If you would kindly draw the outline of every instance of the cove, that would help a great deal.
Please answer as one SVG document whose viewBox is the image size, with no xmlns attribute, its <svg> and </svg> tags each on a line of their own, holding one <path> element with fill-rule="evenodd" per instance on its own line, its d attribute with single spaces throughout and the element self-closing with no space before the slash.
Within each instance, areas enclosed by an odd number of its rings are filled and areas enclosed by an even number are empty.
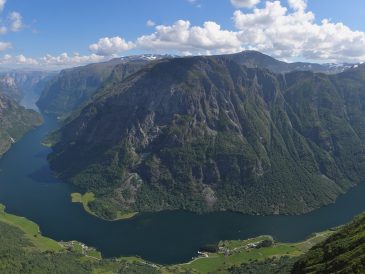
<svg viewBox="0 0 365 274">
<path fill-rule="evenodd" d="M 14 145 L 11 149 L 0 161 L 0 203 L 6 205 L 7 212 L 25 217 L 39 224 L 43 235 L 59 241 L 77 240 L 100 250 L 105 257 L 138 256 L 150 261 L 163 264 L 179 263 L 188 261 L 197 254 L 198 249 L 207 244 L 214 243 L 220 240 L 243 239 L 265 234 L 271 235 L 277 240 L 287 242 L 299 241 L 304 239 L 312 233 L 317 232 L 346 223 L 359 213 L 365 211 L 365 184 L 361 184 L 339 198 L 336 203 L 307 214 L 299 216 L 252 216 L 228 212 L 223 212 L 200 215 L 182 211 L 170 211 L 155 213 L 141 214 L 132 219 L 114 222 L 103 221 L 86 213 L 80 204 L 74 204 L 70 202 L 70 193 L 74 191 L 73 187 L 56 179 L 52 175 L 47 162 L 47 155 L 51 150 L 42 146 L 41 142 L 46 134 L 57 127 L 57 122 L 55 118 L 45 116 L 45 123 L 40 127 L 27 134 L 23 139 Z"/>
</svg>

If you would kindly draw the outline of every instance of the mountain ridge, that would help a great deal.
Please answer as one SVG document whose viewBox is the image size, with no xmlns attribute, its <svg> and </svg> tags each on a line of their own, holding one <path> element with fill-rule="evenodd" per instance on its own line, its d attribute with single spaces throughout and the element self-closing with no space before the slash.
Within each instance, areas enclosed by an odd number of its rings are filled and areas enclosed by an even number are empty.
<svg viewBox="0 0 365 274">
<path fill-rule="evenodd" d="M 116 58 L 104 62 L 91 64 L 62 70 L 55 79 L 48 84 L 43 90 L 37 104 L 42 111 L 49 114 L 60 115 L 66 115 L 74 111 L 88 103 L 92 98 L 95 92 L 110 82 L 123 79 L 129 75 L 134 73 L 150 62 L 164 58 L 170 58 L 170 55 L 138 55 Z"/>
<path fill-rule="evenodd" d="M 60 138 L 49 158 L 51 166 L 61 178 L 69 180 L 83 190 L 96 192 L 98 199 L 91 205 L 95 210 L 102 212 L 119 208 L 136 211 L 153 211 L 167 209 L 186 209 L 194 211 L 231 210 L 254 214 L 295 214 L 304 213 L 334 201 L 341 194 L 364 178 L 363 124 L 361 107 L 357 106 L 351 111 L 347 104 L 362 103 L 364 99 L 360 91 L 355 88 L 346 98 L 340 78 L 353 82 L 346 74 L 334 75 L 317 74 L 299 71 L 286 74 L 274 74 L 266 69 L 248 68 L 224 56 L 192 57 L 162 60 L 145 67 L 122 81 L 108 87 L 75 118 L 68 122 L 58 133 Z M 351 121 L 350 116 L 357 120 Z"/>
</svg>

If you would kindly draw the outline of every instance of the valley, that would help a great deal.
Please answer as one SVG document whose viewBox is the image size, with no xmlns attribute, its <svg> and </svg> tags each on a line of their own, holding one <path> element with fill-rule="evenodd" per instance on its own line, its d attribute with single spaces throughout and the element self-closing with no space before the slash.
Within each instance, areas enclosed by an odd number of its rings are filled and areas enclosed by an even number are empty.
<svg viewBox="0 0 365 274">
<path fill-rule="evenodd" d="M 253 0 L 190 0 L 88 1 L 0 0 L 0 274 L 365 274 L 365 1 Z"/>
<path fill-rule="evenodd" d="M 321 74 L 299 71 L 277 74 L 256 66 L 246 67 L 236 62 L 252 56 L 252 52 L 226 56 L 156 59 L 131 68 L 126 59 L 115 61 L 104 84 L 98 83 L 80 102 L 66 101 L 69 106 L 54 113 L 44 110 L 45 105 L 39 104 L 44 116 L 19 106 L 17 102 L 2 95 L 3 105 L 15 111 L 3 125 L 27 125 L 6 154 L 0 160 L 0 202 L 7 206 L 0 208 L 1 241 L 5 246 L 0 251 L 15 254 L 0 262 L 5 272 L 20 261 L 25 272 L 47 269 L 55 273 L 64 265 L 64 270 L 80 273 L 109 273 L 128 271 L 144 273 L 261 273 L 269 270 L 273 273 L 289 273 L 303 269 L 320 269 L 326 257 L 314 259 L 312 253 L 341 233 L 341 226 L 365 210 L 363 202 L 365 186 L 362 182 L 363 149 L 362 144 L 364 120 L 362 116 L 364 69 L 361 65 L 336 74 Z M 44 83 L 46 93 L 51 92 L 49 87 L 65 81 L 59 76 Z M 73 91 L 60 89 L 60 98 Z M 66 81 L 83 85 L 90 80 L 73 81 Z M 34 107 L 34 94 L 26 101 Z M 58 104 L 58 99 L 52 95 L 53 104 Z M 362 224 L 361 215 L 355 222 Z M 100 143 L 111 147 L 99 147 Z M 76 68 L 82 71 L 89 68 Z"/>
<path fill-rule="evenodd" d="M 5 204 L 8 213 L 26 217 L 38 224 L 44 236 L 51 238 L 57 241 L 77 241 L 96 248 L 105 258 L 139 256 L 146 260 L 159 264 L 168 265 L 189 262 L 191 258 L 196 256 L 199 249 L 207 245 L 216 243 L 222 240 L 230 240 L 254 238 L 260 235 L 272 235 L 277 242 L 299 242 L 304 240 L 313 233 L 323 231 L 343 224 L 350 221 L 353 217 L 365 211 L 365 205 L 363 204 L 364 184 L 359 185 L 337 199 L 336 203 L 304 215 L 292 216 L 256 216 L 230 212 L 217 212 L 205 214 L 196 214 L 184 211 L 166 211 L 155 213 L 141 213 L 130 219 L 112 222 L 95 217 L 86 212 L 81 204 L 71 203 L 70 195 L 76 191 L 72 186 L 54 178 L 48 165 L 47 159 L 50 149 L 41 145 L 43 138 L 52 130 L 58 126 L 57 120 L 51 117 L 44 116 L 44 123 L 15 144 L 11 149 L 0 161 L 0 202 Z"/>
</svg>

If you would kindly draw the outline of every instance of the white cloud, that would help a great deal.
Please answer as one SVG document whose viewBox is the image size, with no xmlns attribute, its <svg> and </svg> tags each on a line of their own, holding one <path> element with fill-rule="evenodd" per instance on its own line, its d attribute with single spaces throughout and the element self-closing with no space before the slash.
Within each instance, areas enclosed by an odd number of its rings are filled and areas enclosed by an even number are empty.
<svg viewBox="0 0 365 274">
<path fill-rule="evenodd" d="M 90 63 L 94 63 L 109 60 L 105 57 L 94 54 L 88 55 L 81 55 L 77 53 L 70 55 L 66 53 L 63 53 L 59 55 L 50 55 L 48 54 L 42 57 L 38 58 L 33 58 L 22 55 L 13 56 L 9 54 L 5 54 L 0 60 L 0 64 L 4 66 L 14 68 L 27 66 L 28 67 L 33 67 L 39 69 L 60 69 L 82 65 L 85 65 Z"/>
<path fill-rule="evenodd" d="M 157 50 L 166 50 L 189 51 L 195 52 L 201 50 L 216 50 L 222 52 L 229 52 L 240 48 L 240 43 L 235 32 L 221 29 L 221 26 L 214 22 L 205 22 L 202 27 L 198 26 L 191 26 L 190 21 L 179 20 L 170 26 L 160 25 L 155 28 L 155 32 L 149 35 L 145 35 L 138 38 L 136 44 L 138 49 Z"/>
<path fill-rule="evenodd" d="M 107 37 L 101 38 L 98 42 L 89 46 L 89 49 L 94 53 L 101 56 L 109 56 L 133 49 L 135 47 L 134 43 L 130 42 L 128 42 L 124 39 L 120 37 L 115 37 L 109 38 Z"/>
<path fill-rule="evenodd" d="M 265 7 L 255 9 L 250 13 L 244 13 L 241 11 L 236 11 L 233 18 L 236 27 L 239 31 L 239 38 L 242 42 L 242 46 L 246 48 L 256 49 L 282 58 L 291 58 L 295 57 L 312 60 L 315 59 L 329 61 L 359 61 L 365 59 L 365 32 L 354 31 L 342 23 L 334 23 L 329 20 L 324 20 L 319 24 L 315 22 L 315 15 L 311 12 L 306 10 L 306 2 L 302 0 L 289 0 L 290 11 L 278 1 L 267 1 Z"/>
<path fill-rule="evenodd" d="M 38 61 L 32 58 L 25 57 L 24 55 L 19 55 L 15 57 L 15 60 L 17 64 L 30 65 L 37 65 L 38 63 Z"/>
<path fill-rule="evenodd" d="M 225 30 L 215 22 L 209 21 L 200 26 L 193 26 L 189 21 L 179 20 L 171 25 L 157 25 L 153 33 L 140 36 L 135 42 L 127 42 L 123 39 L 118 37 L 101 39 L 98 43 L 91 45 L 90 49 L 96 54 L 106 56 L 131 49 L 154 52 L 176 52 L 183 55 L 190 54 L 209 54 L 237 52 L 246 49 L 257 50 L 281 59 L 290 60 L 314 60 L 330 62 L 356 62 L 365 60 L 365 32 L 354 31 L 342 23 L 334 23 L 326 19 L 319 23 L 316 22 L 314 13 L 307 11 L 307 0 L 288 0 L 288 6 L 282 5 L 280 1 L 267 1 L 262 8 L 255 8 L 251 11 L 244 12 L 240 10 L 234 11 L 233 20 L 236 30 Z"/>
<path fill-rule="evenodd" d="M 92 63 L 103 61 L 105 60 L 105 57 L 98 55 L 94 54 L 88 55 L 81 55 L 77 53 L 70 55 L 66 53 L 63 53 L 57 56 L 47 54 L 39 59 L 40 62 L 48 66 L 70 66 L 83 64 Z"/>
<path fill-rule="evenodd" d="M 232 5 L 237 8 L 251 8 L 257 5 L 262 0 L 230 0 Z"/>
<path fill-rule="evenodd" d="M 11 48 L 12 46 L 13 45 L 9 42 L 1 42 L 0 40 L 0 51 L 4 51 Z"/>
<path fill-rule="evenodd" d="M 154 27 L 156 24 L 154 21 L 150 20 L 149 19 L 146 23 L 146 26 L 149 27 Z"/>
<path fill-rule="evenodd" d="M 7 0 L 0 0 L 0 12 L 2 12 L 5 6 Z"/>
<path fill-rule="evenodd" d="M 287 0 L 288 5 L 284 6 L 280 1 L 266 1 L 264 6 L 248 11 L 235 10 L 232 18 L 236 29 L 232 30 L 223 29 L 218 23 L 210 21 L 206 22 L 202 25 L 196 26 L 185 20 L 179 20 L 170 25 L 156 25 L 151 33 L 140 36 L 134 41 L 127 41 L 121 37 L 105 37 L 90 46 L 91 55 L 70 54 L 64 53 L 57 56 L 49 55 L 35 59 L 20 55 L 14 57 L 7 55 L 0 59 L 1 64 L 32 64 L 36 66 L 61 68 L 96 62 L 104 61 L 113 56 L 134 49 L 140 51 L 177 53 L 182 55 L 227 53 L 236 52 L 247 49 L 257 50 L 284 60 L 315 60 L 329 62 L 361 62 L 365 60 L 365 33 L 351 29 L 343 23 L 334 23 L 327 19 L 317 23 L 314 14 L 307 10 L 307 0 Z M 11 44 L 7 42 L 0 42 L 0 52 L 10 48 Z M 152 27 L 155 23 L 149 20 L 146 24 Z M 231 1 L 235 2 L 246 3 L 256 1 Z M 197 1 L 188 1 L 193 3 Z"/>
<path fill-rule="evenodd" d="M 12 12 L 3 18 L 3 16 L 0 16 L 0 24 L 1 22 L 0 29 L 0 35 L 6 34 L 10 31 L 15 32 L 17 32 L 24 28 L 22 15 L 18 12 Z M 0 13 L 2 12 L 6 3 L 6 0 L 0 0 Z"/>
<path fill-rule="evenodd" d="M 297 10 L 303 11 L 307 8 L 307 4 L 306 0 L 288 0 L 288 4 L 292 9 Z"/>
<path fill-rule="evenodd" d="M 25 57 L 27 56 L 21 55 L 13 56 L 9 54 L 5 54 L 1 59 L 0 57 L 0 64 L 4 64 L 19 65 L 23 65 L 21 66 L 27 65 L 31 66 L 38 65 L 39 63 L 36 59 Z"/>
<path fill-rule="evenodd" d="M 10 22 L 10 27 L 11 31 L 16 32 L 20 31 L 24 26 L 23 27 L 22 17 L 20 13 L 16 12 L 11 12 L 8 17 L 8 18 Z"/>
</svg>

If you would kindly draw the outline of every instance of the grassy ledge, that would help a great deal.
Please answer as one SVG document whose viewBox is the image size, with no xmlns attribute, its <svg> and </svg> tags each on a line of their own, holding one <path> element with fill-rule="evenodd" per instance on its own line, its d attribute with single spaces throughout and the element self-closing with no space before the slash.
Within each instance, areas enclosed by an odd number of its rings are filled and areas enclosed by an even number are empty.
<svg viewBox="0 0 365 274">
<path fill-rule="evenodd" d="M 82 204 L 85 211 L 94 216 L 102 219 L 108 221 L 115 221 L 128 219 L 132 218 L 138 214 L 138 212 L 124 212 L 118 211 L 117 213 L 117 217 L 111 220 L 103 218 L 99 216 L 89 208 L 89 203 L 95 200 L 95 194 L 91 192 L 88 192 L 83 195 L 80 193 L 72 193 L 71 195 L 71 199 L 73 203 L 80 203 Z"/>
<path fill-rule="evenodd" d="M 59 252 L 57 251 L 61 251 L 65 248 L 56 241 L 42 236 L 38 225 L 31 221 L 23 217 L 20 217 L 6 213 L 4 205 L 0 204 L 0 222 L 2 222 L 14 226 L 18 228 L 25 233 L 26 238 L 30 240 L 38 250 L 43 251 L 50 251 L 48 250 Z"/>
</svg>

